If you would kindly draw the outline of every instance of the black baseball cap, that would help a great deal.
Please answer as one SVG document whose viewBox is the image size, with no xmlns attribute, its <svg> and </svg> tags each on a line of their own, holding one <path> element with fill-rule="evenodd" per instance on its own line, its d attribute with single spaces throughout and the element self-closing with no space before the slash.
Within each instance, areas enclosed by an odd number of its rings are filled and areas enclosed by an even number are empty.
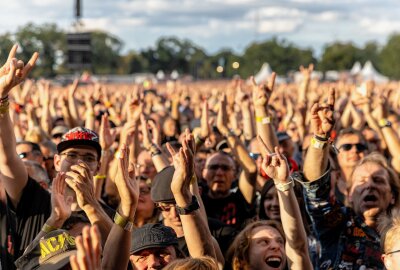
<svg viewBox="0 0 400 270">
<path fill-rule="evenodd" d="M 140 251 L 151 248 L 164 248 L 170 246 L 178 246 L 178 241 L 177 236 L 175 232 L 172 228 L 166 226 L 160 223 L 148 223 L 132 232 L 132 240 L 131 245 L 130 254 L 134 254 Z"/>
</svg>

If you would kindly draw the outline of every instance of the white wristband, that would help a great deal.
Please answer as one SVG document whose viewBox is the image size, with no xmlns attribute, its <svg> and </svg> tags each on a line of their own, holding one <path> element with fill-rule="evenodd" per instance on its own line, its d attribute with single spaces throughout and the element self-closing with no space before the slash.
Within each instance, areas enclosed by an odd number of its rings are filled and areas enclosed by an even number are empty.
<svg viewBox="0 0 400 270">
<path fill-rule="evenodd" d="M 292 178 L 289 182 L 285 183 L 276 183 L 275 185 L 276 189 L 283 192 L 288 190 L 293 187 L 293 183 L 294 185 Z"/>
</svg>

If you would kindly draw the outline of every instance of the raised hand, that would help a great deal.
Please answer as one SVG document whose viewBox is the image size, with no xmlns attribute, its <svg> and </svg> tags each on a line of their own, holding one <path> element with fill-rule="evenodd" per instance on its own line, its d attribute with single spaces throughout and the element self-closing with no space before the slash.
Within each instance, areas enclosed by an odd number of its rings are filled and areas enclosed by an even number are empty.
<svg viewBox="0 0 400 270">
<path fill-rule="evenodd" d="M 91 227 L 85 226 L 82 231 L 82 236 L 76 237 L 75 241 L 77 249 L 77 254 L 70 257 L 70 263 L 72 270 L 101 270 L 101 256 L 102 252 L 101 243 L 101 238 L 100 233 L 96 225 Z"/>
<path fill-rule="evenodd" d="M 181 195 L 186 199 L 184 200 L 190 201 L 191 196 L 190 189 L 189 189 L 192 177 L 194 174 L 194 154 L 195 144 L 193 136 L 186 128 L 185 134 L 185 138 L 183 139 L 182 146 L 177 153 L 168 143 L 167 147 L 173 159 L 173 163 L 175 170 L 171 184 L 171 189 L 174 195 Z"/>
<path fill-rule="evenodd" d="M 203 140 L 204 140 L 210 136 L 211 132 L 209 114 L 209 106 L 207 100 L 204 100 L 202 106 L 202 110 L 200 122 L 200 135 Z"/>
<path fill-rule="evenodd" d="M 328 103 L 324 104 L 314 103 L 311 109 L 311 123 L 314 130 L 314 134 L 324 137 L 328 137 L 334 126 L 335 122 L 334 116 L 335 94 L 335 89 L 331 88 L 329 94 L 328 99 Z"/>
<path fill-rule="evenodd" d="M 286 183 L 288 179 L 290 170 L 289 171 L 288 163 L 285 157 L 279 152 L 278 147 L 275 147 L 275 153 L 272 153 L 267 146 L 260 136 L 257 137 L 260 146 L 265 149 L 268 154 L 263 158 L 262 167 L 263 171 L 271 178 L 277 183 Z"/>
<path fill-rule="evenodd" d="M 110 149 L 110 148 L 114 142 L 116 137 L 116 132 L 115 130 L 110 128 L 110 126 L 107 114 L 103 114 L 102 117 L 100 126 L 99 131 L 99 142 L 102 148 L 102 150 L 106 150 Z"/>
<path fill-rule="evenodd" d="M 34 66 L 38 58 L 39 54 L 36 52 L 34 53 L 28 63 L 25 66 L 24 62 L 15 58 L 16 52 L 19 45 L 14 45 L 11 50 L 9 54 L 8 58 L 6 62 L 0 69 L 0 98 L 6 97 L 12 88 L 24 81 Z"/>
<path fill-rule="evenodd" d="M 75 79 L 71 85 L 70 85 L 68 89 L 68 93 L 70 96 L 74 96 L 74 93 L 75 95 L 77 88 L 78 90 L 79 80 L 80 79 Z"/>
<path fill-rule="evenodd" d="M 276 73 L 274 72 L 273 72 L 270 79 L 268 83 L 268 85 L 263 84 L 259 85 L 256 82 L 253 76 L 250 79 L 252 83 L 252 93 L 253 103 L 255 107 L 260 106 L 264 107 L 269 104 L 268 103 L 274 88 L 275 81 L 276 77 Z"/>
<path fill-rule="evenodd" d="M 71 205 L 73 201 L 72 196 L 66 196 L 65 192 L 66 190 L 65 173 L 59 171 L 56 176 L 53 180 L 51 196 L 52 210 L 50 217 L 46 223 L 51 226 L 61 228 L 65 221 L 70 217 L 71 213 Z"/>
<path fill-rule="evenodd" d="M 135 169 L 133 164 L 129 164 L 129 148 L 123 143 L 118 153 L 117 160 L 117 173 L 115 179 L 115 183 L 121 200 L 120 207 L 120 214 L 132 221 L 135 213 L 139 197 L 139 185 L 138 181 L 135 176 Z"/>
<path fill-rule="evenodd" d="M 146 119 L 145 118 L 144 114 L 141 114 L 140 116 L 141 124 L 143 144 L 144 148 L 148 150 L 152 145 L 152 139 L 150 134 L 149 133 Z"/>
<path fill-rule="evenodd" d="M 302 64 L 299 68 L 299 72 L 300 71 L 304 78 L 304 79 L 309 80 L 311 77 L 312 73 L 314 69 L 314 64 L 310 63 L 312 64 L 309 64 L 308 68 L 304 68 L 304 67 Z"/>
<path fill-rule="evenodd" d="M 228 124 L 227 105 L 227 101 L 225 93 L 224 95 L 223 93 L 221 99 L 220 97 L 219 108 L 217 118 L 217 127 L 220 133 L 225 136 L 229 131 L 227 126 Z"/>
</svg>

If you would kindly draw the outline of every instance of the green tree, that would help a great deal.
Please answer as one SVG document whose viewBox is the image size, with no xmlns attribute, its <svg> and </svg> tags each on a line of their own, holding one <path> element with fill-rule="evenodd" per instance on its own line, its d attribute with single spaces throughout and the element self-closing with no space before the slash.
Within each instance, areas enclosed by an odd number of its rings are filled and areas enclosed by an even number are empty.
<svg viewBox="0 0 400 270">
<path fill-rule="evenodd" d="M 379 57 L 380 57 L 380 67 L 382 72 L 386 75 L 392 78 L 399 79 L 400 79 L 400 34 L 393 34 L 389 39 L 385 46 L 383 47 Z"/>
<path fill-rule="evenodd" d="M 360 49 L 351 43 L 347 43 L 335 42 L 335 43 L 325 46 L 323 54 L 318 66 L 321 70 L 325 71 L 330 70 L 349 70 L 357 60 L 362 62 L 362 56 L 361 58 L 362 53 Z"/>
<path fill-rule="evenodd" d="M 91 59 L 92 63 L 92 69 L 95 74 L 100 74 L 117 73 L 119 66 L 120 68 L 121 62 L 120 52 L 124 43 L 118 38 L 106 32 L 96 31 L 91 33 L 91 43 L 92 55 Z"/>
<path fill-rule="evenodd" d="M 313 56 L 313 51 L 310 49 L 302 49 L 284 40 L 280 41 L 274 37 L 273 39 L 260 43 L 252 43 L 245 51 L 243 57 L 243 68 L 241 68 L 241 75 L 247 77 L 258 72 L 264 62 L 268 62 L 273 70 L 280 74 L 285 74 L 289 71 L 293 70 L 297 70 L 300 65 L 307 65 L 310 63 L 316 63 L 316 60 Z"/>
<path fill-rule="evenodd" d="M 1 64 L 5 63 L 8 57 L 9 52 L 12 47 L 14 43 L 11 37 L 11 34 L 7 33 L 6 34 L 0 35 L 0 62 Z"/>
<path fill-rule="evenodd" d="M 51 77 L 56 75 L 57 64 L 56 63 L 56 51 L 65 51 L 66 47 L 66 41 L 64 33 L 54 24 L 44 24 L 39 26 L 30 23 L 18 29 L 15 35 L 15 38 L 21 46 L 21 59 L 29 59 L 33 53 L 33 52 L 38 51 L 40 55 L 37 66 L 33 71 L 33 76 L 40 76 Z"/>
</svg>

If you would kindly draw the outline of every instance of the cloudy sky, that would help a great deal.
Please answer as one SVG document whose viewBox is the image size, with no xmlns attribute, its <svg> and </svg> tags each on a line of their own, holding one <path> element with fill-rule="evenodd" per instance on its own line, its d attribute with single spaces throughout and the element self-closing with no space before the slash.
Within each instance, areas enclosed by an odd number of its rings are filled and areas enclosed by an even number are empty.
<svg viewBox="0 0 400 270">
<path fill-rule="evenodd" d="M 192 40 L 210 53 L 214 53 L 223 48 L 231 48 L 237 52 L 242 52 L 251 42 L 264 40 L 274 36 L 288 40 L 302 47 L 312 47 L 318 56 L 325 44 L 334 41 L 351 41 L 362 46 L 366 41 L 375 40 L 382 44 L 386 42 L 388 36 L 395 31 L 400 31 L 400 0 L 394 0 L 81 0 L 83 4 L 83 22 L 88 29 L 99 29 L 106 30 L 119 37 L 125 42 L 124 51 L 131 49 L 139 50 L 153 45 L 160 36 L 171 35 Z M 20 26 L 30 22 L 38 24 L 49 22 L 56 23 L 64 29 L 70 29 L 73 18 L 74 0 L 9 0 L 0 11 L 1 22 L 0 33 L 13 32 Z"/>
</svg>

